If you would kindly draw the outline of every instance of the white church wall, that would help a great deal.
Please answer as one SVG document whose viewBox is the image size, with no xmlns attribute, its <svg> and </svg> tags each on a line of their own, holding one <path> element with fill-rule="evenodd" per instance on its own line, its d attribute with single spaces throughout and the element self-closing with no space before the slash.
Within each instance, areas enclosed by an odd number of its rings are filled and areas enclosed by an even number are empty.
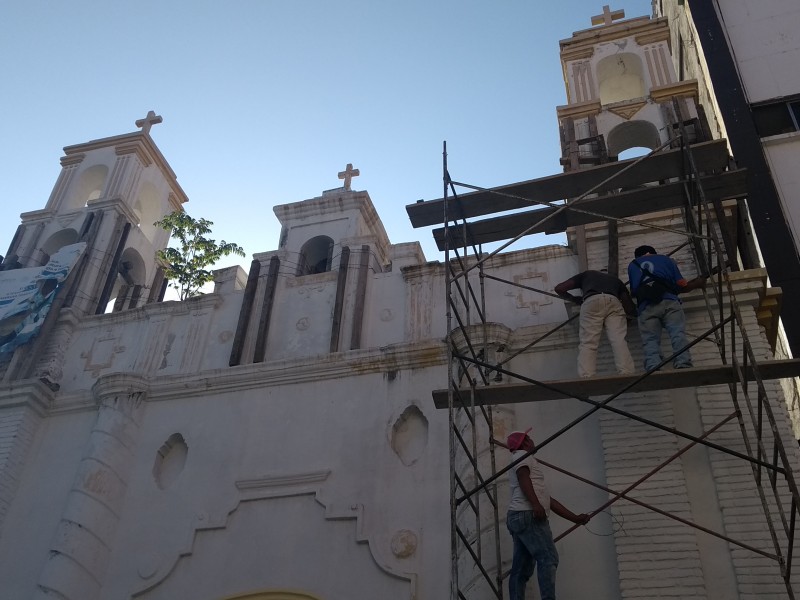
<svg viewBox="0 0 800 600">
<path fill-rule="evenodd" d="M 405 341 L 404 335 L 405 331 L 404 325 L 407 314 L 405 301 L 406 287 L 402 274 L 398 268 L 394 268 L 390 272 L 376 273 L 371 276 L 370 286 L 371 290 L 363 315 L 365 326 L 362 346 L 367 348 Z"/>
<path fill-rule="evenodd" d="M 400 371 L 393 379 L 381 373 L 352 378 L 308 380 L 301 384 L 259 385 L 233 392 L 213 391 L 170 399 L 151 389 L 126 505 L 151 507 L 146 518 L 132 510 L 119 527 L 117 545 L 129 549 L 111 564 L 103 596 L 113 597 L 153 587 L 144 598 L 166 598 L 177 589 L 194 597 L 220 597 L 238 591 L 293 588 L 309 590 L 323 597 L 342 597 L 338 590 L 349 589 L 348 598 L 394 597 L 443 597 L 448 589 L 445 579 L 434 574 L 446 572 L 449 561 L 449 534 L 447 496 L 446 413 L 433 410 L 428 391 L 439 382 L 438 369 Z M 186 440 L 188 452 L 184 469 L 168 489 L 158 489 L 152 470 L 157 450 L 176 431 Z M 424 422 L 409 439 L 397 419 L 413 404 Z M 308 550 L 308 564 L 302 557 L 310 542 L 318 550 Z"/>
<path fill-rule="evenodd" d="M 25 468 L 19 481 L 14 500 L 2 524 L 2 538 L 6 543 L 0 542 L 0 595 L 9 598 L 30 597 L 47 556 L 45 549 L 51 547 L 67 496 L 74 481 L 77 465 L 86 446 L 90 430 L 96 419 L 96 413 L 93 407 L 87 410 L 73 410 L 55 411 L 42 421 L 30 432 L 33 436 L 31 445 L 24 458 Z"/>
<path fill-rule="evenodd" d="M 337 270 L 298 277 L 290 275 L 281 278 L 281 284 L 276 293 L 276 303 L 273 309 L 269 338 L 267 342 L 267 359 L 292 358 L 328 353 L 330 348 L 331 325 L 336 295 Z"/>
</svg>

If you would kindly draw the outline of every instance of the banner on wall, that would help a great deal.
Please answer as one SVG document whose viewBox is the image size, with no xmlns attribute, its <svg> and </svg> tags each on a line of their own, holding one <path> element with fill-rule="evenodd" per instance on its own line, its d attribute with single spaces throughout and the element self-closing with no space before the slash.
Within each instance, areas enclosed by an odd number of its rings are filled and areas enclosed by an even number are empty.
<svg viewBox="0 0 800 600">
<path fill-rule="evenodd" d="M 22 345 L 37 335 L 59 289 L 86 248 L 85 241 L 63 247 L 51 256 L 47 264 L 41 267 L 18 269 L 0 272 L 0 353 L 9 352 Z"/>
</svg>

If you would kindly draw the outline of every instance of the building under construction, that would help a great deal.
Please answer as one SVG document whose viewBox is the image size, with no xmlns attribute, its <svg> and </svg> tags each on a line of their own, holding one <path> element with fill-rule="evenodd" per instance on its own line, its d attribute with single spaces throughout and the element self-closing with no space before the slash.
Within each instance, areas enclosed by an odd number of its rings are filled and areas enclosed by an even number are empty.
<svg viewBox="0 0 800 600">
<path fill-rule="evenodd" d="M 698 95 L 698 81 L 678 79 L 671 59 L 667 18 L 621 20 L 606 7 L 590 28 L 560 42 L 568 104 L 558 108 L 564 173 L 485 190 L 461 180 L 443 152 L 443 198 L 406 207 L 414 227 L 434 226 L 433 235 L 445 254 L 449 368 L 447 385 L 432 392 L 435 405 L 449 414 L 452 598 L 504 598 L 511 555 L 505 521 L 510 465 L 503 442 L 510 431 L 532 428 L 537 457 L 554 480 L 555 495 L 594 515 L 585 531 L 573 527 L 556 531 L 559 550 L 572 572 L 558 579 L 568 598 L 578 588 L 569 580 L 597 580 L 599 598 L 794 598 L 799 583 L 793 541 L 800 499 L 797 483 L 798 451 L 789 411 L 795 407 L 800 361 L 789 358 L 780 329 L 781 290 L 770 286 L 748 218 L 748 172 L 737 166 L 724 139 L 712 139 Z M 683 299 L 694 369 L 672 370 L 672 349 L 656 369 L 632 375 L 575 379 L 574 364 L 579 308 L 553 294 L 553 269 L 542 266 L 572 255 L 575 272 L 605 269 L 624 280 L 635 247 L 650 244 L 677 261 L 685 277 L 708 276 L 708 288 L 688 294 Z M 566 232 L 569 248 L 543 247 L 525 276 L 504 277 L 509 258 L 499 252 L 529 234 Z M 528 328 L 511 330 L 506 317 L 510 302 L 530 307 Z M 608 553 L 615 554 L 619 588 L 602 584 Z M 556 325 L 541 316 L 542 306 L 564 304 L 564 320 Z M 637 158 L 619 161 L 621 152 L 636 147 L 650 150 Z M 636 359 L 639 334 L 632 329 L 627 338 Z M 610 352 L 600 355 L 600 366 L 610 370 Z"/>
</svg>

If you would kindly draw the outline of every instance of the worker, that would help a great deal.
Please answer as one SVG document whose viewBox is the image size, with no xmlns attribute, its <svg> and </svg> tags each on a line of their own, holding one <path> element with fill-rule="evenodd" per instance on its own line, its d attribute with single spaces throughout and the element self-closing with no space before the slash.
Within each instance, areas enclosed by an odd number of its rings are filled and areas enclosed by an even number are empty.
<svg viewBox="0 0 800 600">
<path fill-rule="evenodd" d="M 678 294 L 705 287 L 707 278 L 701 276 L 689 281 L 684 279 L 675 261 L 667 256 L 658 254 L 652 246 L 644 245 L 635 249 L 634 253 L 635 259 L 628 265 L 628 274 L 633 296 L 637 299 L 638 311 L 638 325 L 643 348 L 645 370 L 649 371 L 659 366 L 663 359 L 661 351 L 662 330 L 666 329 L 674 355 L 673 364 L 674 369 L 690 368 L 693 364 L 689 350 L 680 351 L 689 344 L 685 332 L 685 315 Z"/>
<path fill-rule="evenodd" d="M 524 457 L 512 470 L 509 476 L 510 500 L 507 516 L 507 526 L 513 540 L 513 552 L 512 565 L 509 577 L 509 596 L 511 600 L 524 600 L 527 582 L 536 570 L 541 600 L 555 600 L 555 581 L 558 557 L 548 519 L 550 511 L 576 524 L 587 524 L 590 515 L 573 513 L 550 495 L 541 469 L 537 460 L 530 453 L 536 448 L 529 434 L 530 428 L 524 432 L 519 431 L 511 433 L 507 439 L 507 446 L 511 453 L 512 462 Z"/>
<path fill-rule="evenodd" d="M 599 271 L 587 270 L 555 286 L 555 292 L 566 299 L 580 304 L 578 364 L 578 376 L 582 378 L 593 377 L 596 373 L 596 355 L 604 326 L 611 346 L 617 371 L 622 375 L 632 374 L 636 369 L 626 341 L 628 318 L 635 318 L 636 310 L 630 295 L 623 282 L 616 277 Z M 581 289 L 582 295 L 579 299 L 567 292 L 576 288 Z"/>
</svg>

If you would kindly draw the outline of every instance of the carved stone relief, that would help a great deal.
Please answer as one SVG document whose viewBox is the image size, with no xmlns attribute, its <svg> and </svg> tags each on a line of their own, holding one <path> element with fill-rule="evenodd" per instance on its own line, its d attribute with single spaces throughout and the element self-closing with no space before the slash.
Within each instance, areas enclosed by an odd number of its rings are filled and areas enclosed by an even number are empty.
<svg viewBox="0 0 800 600">
<path fill-rule="evenodd" d="M 391 431 L 391 446 L 394 452 L 405 466 L 412 466 L 423 454 L 428 444 L 428 420 L 417 406 L 409 405 L 393 424 Z"/>
</svg>

